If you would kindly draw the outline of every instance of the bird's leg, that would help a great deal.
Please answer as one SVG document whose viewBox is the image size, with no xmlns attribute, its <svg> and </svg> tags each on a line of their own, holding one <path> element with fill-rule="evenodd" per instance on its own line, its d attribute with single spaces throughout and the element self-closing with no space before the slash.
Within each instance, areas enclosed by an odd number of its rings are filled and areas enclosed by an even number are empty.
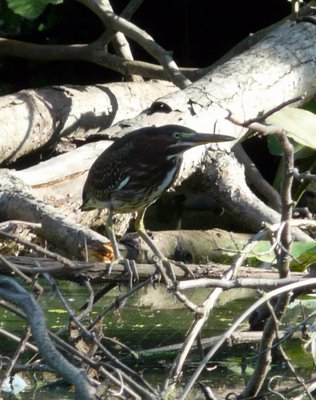
<svg viewBox="0 0 316 400">
<path fill-rule="evenodd" d="M 142 238 L 152 251 L 156 257 L 157 257 L 162 260 L 166 258 L 165 257 L 162 253 L 156 246 L 146 231 L 144 224 L 144 216 L 147 208 L 145 208 L 140 211 L 138 211 L 137 216 L 135 220 L 135 228 L 140 237 Z"/>
<path fill-rule="evenodd" d="M 172 264 L 179 266 L 184 272 L 194 278 L 194 274 L 186 264 L 181 262 L 172 261 L 168 260 L 156 246 L 146 231 L 144 224 L 144 216 L 147 208 L 143 208 L 145 209 L 140 210 L 135 221 L 135 227 L 139 235 L 145 242 L 153 252 L 156 257 L 157 257 L 160 264 L 156 263 L 161 274 L 167 283 L 167 279 L 170 284 L 170 279 L 167 277 L 163 268 L 161 268 L 161 264 L 165 264 L 165 266 L 170 273 L 172 282 L 176 282 L 176 278 L 172 266 Z"/>
<path fill-rule="evenodd" d="M 176 280 L 172 266 L 172 264 L 162 253 L 156 246 L 146 231 L 144 224 L 144 216 L 147 208 L 138 211 L 137 216 L 135 222 L 135 226 L 136 230 L 139 235 L 145 242 L 153 252 L 157 260 L 156 264 L 158 268 L 160 273 L 164 280 L 167 286 L 172 286 L 172 282 L 175 282 Z M 171 276 L 171 280 L 167 275 L 164 268 L 162 266 L 164 263 Z"/>
<path fill-rule="evenodd" d="M 114 231 L 113 226 L 113 215 L 111 210 L 110 212 L 106 222 L 106 230 L 112 246 L 114 252 L 115 260 L 123 259 L 122 258 L 122 257 L 118 247 L 118 245 Z"/>
<path fill-rule="evenodd" d="M 134 279 L 134 276 L 136 276 L 136 280 L 138 280 L 138 275 L 133 272 L 133 268 L 135 271 L 135 265 L 131 266 L 131 261 L 125 258 L 123 258 L 119 250 L 118 244 L 113 227 L 113 215 L 111 211 L 110 212 L 106 222 L 106 230 L 112 246 L 114 252 L 115 260 L 111 263 L 109 267 L 108 273 L 110 276 L 112 269 L 113 265 L 123 262 L 126 269 L 130 277 L 129 284 L 131 286 Z"/>
</svg>

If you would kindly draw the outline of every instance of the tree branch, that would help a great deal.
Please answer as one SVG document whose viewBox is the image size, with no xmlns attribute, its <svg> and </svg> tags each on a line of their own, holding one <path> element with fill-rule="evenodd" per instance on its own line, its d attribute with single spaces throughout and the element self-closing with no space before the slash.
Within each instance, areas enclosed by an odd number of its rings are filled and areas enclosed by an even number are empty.
<svg viewBox="0 0 316 400">
<path fill-rule="evenodd" d="M 98 40 L 89 44 L 57 45 L 45 45 L 26 42 L 4 38 L 0 38 L 0 55 L 5 56 L 18 57 L 38 61 L 55 61 L 59 60 L 68 61 L 82 61 L 91 62 L 104 67 L 115 71 L 123 75 L 139 75 L 149 79 L 156 79 L 169 80 L 169 75 L 163 66 L 153 64 L 141 61 L 129 60 L 124 59 L 108 52 L 106 50 Z M 187 75 L 190 79 L 195 80 L 201 77 L 205 73 L 205 69 L 191 68 L 181 68 L 182 73 Z"/>
<path fill-rule="evenodd" d="M 178 67 L 168 52 L 155 42 L 153 38 L 143 30 L 125 19 L 108 10 L 104 3 L 98 0 L 77 0 L 86 6 L 94 12 L 98 14 L 102 21 L 113 30 L 122 32 L 125 36 L 133 40 L 144 49 L 163 66 L 172 82 L 177 86 L 182 89 L 191 84 L 191 82 L 179 71 Z"/>
<path fill-rule="evenodd" d="M 293 290 L 312 286 L 316 284 L 316 278 L 312 278 L 307 280 L 306 280 L 287 285 L 281 288 L 276 289 L 270 292 L 265 294 L 248 308 L 230 327 L 219 339 L 212 347 L 202 360 L 198 367 L 178 398 L 180 400 L 184 400 L 188 393 L 199 376 L 211 358 L 223 344 L 227 340 L 243 321 L 251 315 L 258 307 L 266 302 L 271 299 L 275 297 L 285 293 L 289 293 Z M 245 398 L 245 392 L 242 393 L 243 398 Z"/>
<path fill-rule="evenodd" d="M 95 388 L 91 383 L 84 372 L 74 367 L 70 362 L 69 363 L 55 347 L 49 337 L 46 326 L 44 314 L 34 297 L 23 288 L 15 281 L 12 278 L 0 276 L 0 297 L 17 305 L 25 312 L 32 331 L 32 335 L 37 344 L 42 357 L 51 368 L 56 371 L 68 382 L 74 385 L 76 388 L 78 399 L 90 400 L 96 400 L 96 392 Z"/>
</svg>

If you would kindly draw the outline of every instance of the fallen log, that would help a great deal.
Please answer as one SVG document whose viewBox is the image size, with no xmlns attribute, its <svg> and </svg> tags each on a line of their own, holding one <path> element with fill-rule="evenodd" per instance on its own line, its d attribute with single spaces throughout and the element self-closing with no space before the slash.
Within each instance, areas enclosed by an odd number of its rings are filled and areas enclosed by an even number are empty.
<svg viewBox="0 0 316 400">
<path fill-rule="evenodd" d="M 72 267 L 65 266 L 62 262 L 48 258 L 40 257 L 14 256 L 6 256 L 0 259 L 0 271 L 4 274 L 9 274 L 13 271 L 9 267 L 6 261 L 13 264 L 26 275 L 32 276 L 42 272 L 48 272 L 54 277 L 63 280 L 68 280 L 77 282 L 81 282 L 83 278 L 89 278 L 93 283 L 104 282 L 128 283 L 130 278 L 123 263 L 113 265 L 110 276 L 108 273 L 109 269 L 109 264 L 99 262 L 95 263 L 74 261 Z M 208 263 L 203 265 L 195 264 L 186 264 L 194 274 L 197 281 L 200 279 L 221 279 L 229 266 L 227 265 L 215 263 Z M 278 272 L 272 269 L 258 269 L 250 267 L 241 267 L 238 274 L 238 278 L 247 279 L 278 280 L 279 276 Z M 153 264 L 137 264 L 138 281 L 143 281 L 155 273 L 157 267 Z M 186 272 L 180 267 L 174 264 L 173 268 L 177 280 L 182 281 L 188 278 Z M 297 280 L 313 276 L 305 272 L 293 272 L 290 279 Z"/>
</svg>

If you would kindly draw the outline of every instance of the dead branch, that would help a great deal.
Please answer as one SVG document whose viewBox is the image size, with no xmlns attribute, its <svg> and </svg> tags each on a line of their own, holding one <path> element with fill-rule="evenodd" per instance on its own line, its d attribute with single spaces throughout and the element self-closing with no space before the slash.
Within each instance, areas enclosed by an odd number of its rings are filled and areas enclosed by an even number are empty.
<svg viewBox="0 0 316 400">
<path fill-rule="evenodd" d="M 307 181 L 316 181 L 316 174 L 312 174 L 312 173 L 308 171 L 301 173 L 300 174 L 297 168 L 294 168 L 293 171 L 294 178 L 300 181 L 306 180 Z"/>
<path fill-rule="evenodd" d="M 281 200 L 279 194 L 274 187 L 265 180 L 253 162 L 249 157 L 243 148 L 241 144 L 236 144 L 233 149 L 234 154 L 239 162 L 244 166 L 245 175 L 247 180 L 247 184 L 255 188 L 256 192 L 260 193 L 265 199 L 267 204 L 271 206 L 274 210 L 280 212 L 281 208 Z"/>
<path fill-rule="evenodd" d="M 194 280 L 186 280 L 182 282 L 180 281 L 177 286 L 179 290 L 185 290 L 195 288 L 195 289 L 199 288 L 218 287 L 226 290 L 238 288 L 249 288 L 259 290 L 272 290 L 279 287 L 293 283 L 298 281 L 297 278 L 291 277 L 292 278 L 274 279 L 265 279 L 257 278 L 259 279 L 247 278 L 238 278 L 234 280 L 210 279 L 206 278 L 202 278 Z M 299 279 L 303 279 L 308 278 L 309 275 L 302 274 L 302 277 Z"/>
<path fill-rule="evenodd" d="M 300 289 L 306 282 L 306 287 L 316 284 L 316 278 L 312 278 L 307 281 L 290 284 L 267 293 L 254 303 L 240 316 L 237 319 L 224 334 L 220 336 L 219 340 L 214 344 L 205 356 L 192 376 L 190 380 L 187 384 L 178 398 L 183 400 L 192 387 L 194 383 L 204 368 L 205 368 L 206 364 L 217 351 L 225 342 L 243 321 L 250 316 L 252 312 L 258 308 L 258 307 L 271 299 L 284 293 L 289 293 L 295 289 Z M 244 396 L 244 391 L 242 395 Z"/>
<path fill-rule="evenodd" d="M 110 31 L 112 30 L 108 29 L 106 31 L 99 40 L 100 44 L 102 44 L 105 49 L 111 40 L 115 51 L 116 55 L 126 60 L 132 60 L 134 59 L 128 42 L 124 35 L 120 32 Z M 121 14 L 121 18 L 122 17 L 129 20 L 136 11 L 143 1 L 144 0 L 136 0 L 138 1 L 131 2 L 127 5 Z M 102 4 L 104 9 L 113 12 L 113 8 L 108 0 L 103 0 Z M 143 81 L 142 77 L 138 75 L 130 75 L 131 81 Z M 100 9 L 100 14 L 98 15 L 102 18 L 102 9 Z"/>
<path fill-rule="evenodd" d="M 0 296 L 6 300 L 18 305 L 25 313 L 32 330 L 32 335 L 38 346 L 41 355 L 50 367 L 57 371 L 67 381 L 71 383 L 76 387 L 78 399 L 89 399 L 93 400 L 96 399 L 96 392 L 95 388 L 84 373 L 69 363 L 55 347 L 48 335 L 43 311 L 39 306 L 33 296 L 29 293 L 10 277 L 0 277 Z"/>
<path fill-rule="evenodd" d="M 101 84 L 93 86 L 74 86 L 68 85 L 57 87 L 24 90 L 16 93 L 0 97 L 0 126 L 1 130 L 0 145 L 1 150 L 0 163 L 4 164 L 15 161 L 22 156 L 43 148 L 52 147 L 64 137 L 72 135 L 83 139 L 89 134 L 96 133 L 123 119 L 132 118 L 148 107 L 157 97 L 176 89 L 171 83 L 161 82 L 125 83 Z"/>
<path fill-rule="evenodd" d="M 126 60 L 113 54 L 104 51 L 104 47 L 98 41 L 88 44 L 64 45 L 44 45 L 31 43 L 5 38 L 0 38 L 0 55 L 16 57 L 18 56 L 24 58 L 36 61 L 54 61 L 58 60 L 67 61 L 84 61 L 91 62 L 106 68 L 116 71 L 124 76 L 139 75 L 146 79 L 169 80 L 169 77 L 163 66 L 137 60 Z M 208 69 L 188 68 L 180 68 L 181 72 L 193 80 L 199 79 Z M 103 41 L 101 36 L 100 41 Z"/>
<path fill-rule="evenodd" d="M 116 283 L 128 282 L 129 278 L 125 270 L 124 264 L 117 264 L 112 267 L 111 275 L 107 274 L 109 264 L 100 262 L 95 263 L 83 262 L 73 262 L 72 268 L 65 268 L 64 264 L 60 261 L 48 258 L 19 256 L 2 256 L 14 265 L 25 274 L 31 276 L 41 273 L 47 272 L 57 279 L 81 282 L 83 278 L 89 278 L 93 283 L 108 282 L 118 282 Z M 174 270 L 177 281 L 181 281 L 179 288 L 182 290 L 192 287 L 214 287 L 223 276 L 228 267 L 227 265 L 215 263 L 208 263 L 203 265 L 187 264 L 197 278 L 192 281 L 188 281 L 183 269 L 175 265 Z M 271 281 L 271 287 L 279 285 L 276 281 L 278 274 L 276 271 L 268 269 L 258 269 L 251 267 L 241 267 L 238 274 L 238 280 L 230 283 L 223 282 L 217 286 L 227 289 L 242 284 L 248 285 L 248 279 L 257 281 L 260 288 Z M 142 282 L 152 275 L 155 271 L 155 264 L 137 264 L 137 268 L 140 282 Z M 0 259 L 0 265 L 1 273 L 7 274 L 11 271 L 3 260 Z M 292 279 L 300 279 L 310 276 L 306 273 L 292 272 Z M 253 287 L 256 285 L 249 282 L 249 286 Z"/>
<path fill-rule="evenodd" d="M 49 61 L 58 60 L 84 60 L 96 63 L 126 75 L 142 75 L 139 70 L 137 73 L 135 67 L 137 64 L 132 59 L 131 52 L 125 49 L 124 53 L 120 52 L 121 57 L 110 54 L 104 44 L 103 34 L 98 40 L 91 44 L 71 45 L 40 45 L 12 40 L 10 39 L 0 38 L 0 54 L 4 55 L 24 57 L 30 59 Z M 119 40 L 126 48 L 130 48 L 121 33 L 127 37 L 132 39 L 142 47 L 162 65 L 160 72 L 167 75 L 176 86 L 183 88 L 190 84 L 190 80 L 185 77 L 176 64 L 169 53 L 156 43 L 151 36 L 121 16 L 116 15 L 106 1 L 82 0 L 77 0 L 93 11 L 111 31 L 122 32 L 115 37 L 116 48 Z M 141 63 L 142 70 L 151 64 Z M 128 72 L 128 66 L 134 67 L 134 72 Z M 147 73 L 145 77 L 149 77 L 147 69 Z"/>
<path fill-rule="evenodd" d="M 171 81 L 177 86 L 182 89 L 191 83 L 179 70 L 176 64 L 169 53 L 156 43 L 152 37 L 132 23 L 110 11 L 102 2 L 97 2 L 93 0 L 77 0 L 98 14 L 102 21 L 113 30 L 122 32 L 125 36 L 133 40 L 142 47 L 163 66 Z"/>
<path fill-rule="evenodd" d="M 281 216 L 281 223 L 284 225 L 280 234 L 280 241 L 275 251 L 278 262 L 278 267 L 280 278 L 287 278 L 290 272 L 290 249 L 292 238 L 291 222 L 293 210 L 293 202 L 291 193 L 293 180 L 294 158 L 294 151 L 293 147 L 287 138 L 285 132 L 281 129 L 274 131 L 278 138 L 282 147 L 285 161 L 284 166 L 281 193 L 281 201 L 282 205 Z M 241 394 L 241 398 L 245 398 L 251 396 L 256 396 L 259 392 L 266 378 L 271 362 L 271 349 L 281 320 L 289 303 L 291 296 L 291 292 L 285 292 L 277 298 L 275 306 L 273 308 L 273 312 L 265 323 L 263 334 L 259 349 L 259 355 L 256 364 L 255 370 L 250 379 L 246 387 Z"/>
<path fill-rule="evenodd" d="M 231 346 L 238 345 L 248 343 L 257 343 L 261 341 L 262 335 L 262 331 L 236 331 L 232 333 L 229 339 L 226 340 L 226 345 Z M 146 354 L 152 354 L 156 353 L 165 352 L 177 351 L 181 349 L 182 343 L 176 343 L 176 344 L 164 346 L 161 346 L 157 348 L 150 349 L 146 349 Z M 204 349 L 211 347 L 222 338 L 220 335 L 201 339 L 201 343 Z M 292 338 L 301 338 L 301 332 L 293 332 L 291 335 Z M 288 337 L 288 331 L 279 331 L 280 335 Z M 197 349 L 197 345 L 195 342 L 192 347 L 193 351 Z"/>
<path fill-rule="evenodd" d="M 92 248 L 96 246 L 101 252 L 103 246 L 103 252 L 106 258 L 111 250 L 106 247 L 107 239 L 101 235 L 89 229 L 74 223 L 56 210 L 52 206 L 48 205 L 32 196 L 27 187 L 16 177 L 15 177 L 6 170 L 1 170 L 0 208 L 1 212 L 0 218 L 5 219 L 21 219 L 28 221 L 36 222 L 41 224 L 40 231 L 44 237 L 52 243 L 55 243 L 59 248 L 67 251 L 67 254 L 71 254 L 76 255 L 78 259 L 85 243 L 92 245 Z"/>
</svg>

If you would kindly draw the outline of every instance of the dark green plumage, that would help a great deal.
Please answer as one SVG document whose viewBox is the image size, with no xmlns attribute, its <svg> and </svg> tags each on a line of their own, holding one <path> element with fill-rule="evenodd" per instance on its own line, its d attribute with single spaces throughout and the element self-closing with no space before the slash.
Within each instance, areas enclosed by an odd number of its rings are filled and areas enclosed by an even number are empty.
<svg viewBox="0 0 316 400">
<path fill-rule="evenodd" d="M 96 208 L 107 208 L 114 212 L 122 213 L 136 211 L 147 206 L 159 198 L 163 192 L 169 188 L 178 176 L 182 161 L 182 156 L 185 151 L 192 147 L 210 142 L 218 141 L 231 140 L 230 137 L 220 135 L 200 134 L 188 128 L 175 125 L 169 125 L 160 127 L 146 127 L 130 133 L 117 140 L 101 154 L 91 167 L 83 192 L 83 202 L 81 209 L 86 210 Z"/>
<path fill-rule="evenodd" d="M 116 260 L 121 258 L 112 227 L 112 214 L 138 211 L 138 215 L 135 224 L 137 231 L 160 260 L 165 259 L 146 232 L 143 223 L 144 215 L 147 207 L 156 200 L 173 184 L 179 173 L 182 162 L 183 153 L 190 148 L 207 143 L 234 140 L 231 136 L 197 133 L 189 128 L 176 125 L 168 125 L 159 127 L 147 127 L 129 133 L 117 140 L 101 154 L 91 167 L 83 191 L 83 197 L 82 210 L 90 210 L 96 208 L 108 208 L 110 212 L 106 225 L 107 231 L 113 246 Z"/>
</svg>

